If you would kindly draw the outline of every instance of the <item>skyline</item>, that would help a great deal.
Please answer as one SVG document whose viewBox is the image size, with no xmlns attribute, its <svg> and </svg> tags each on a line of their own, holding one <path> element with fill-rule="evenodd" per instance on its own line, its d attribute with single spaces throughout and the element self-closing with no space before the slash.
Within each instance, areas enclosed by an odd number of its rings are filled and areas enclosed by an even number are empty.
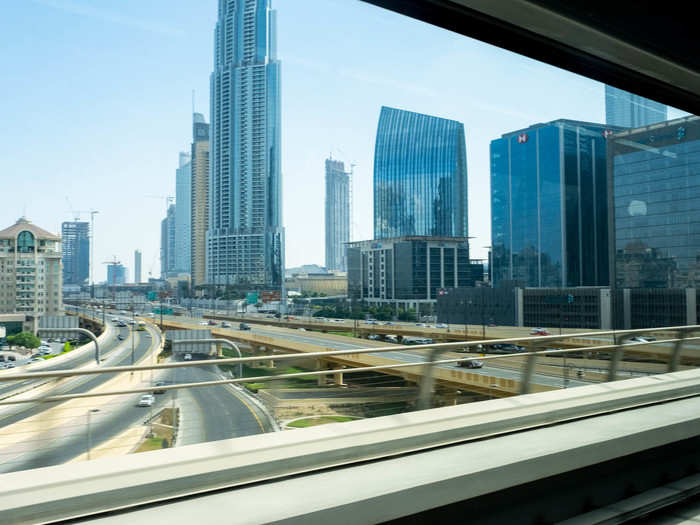
<svg viewBox="0 0 700 525">
<path fill-rule="evenodd" d="M 7 149 L 7 165 L 0 182 L 9 204 L 0 213 L 0 225 L 9 226 L 25 213 L 35 223 L 57 233 L 70 216 L 65 195 L 78 210 L 99 209 L 95 222 L 95 282 L 106 280 L 103 262 L 113 257 L 130 261 L 134 248 L 143 250 L 143 279 L 158 275 L 159 227 L 164 214 L 163 200 L 148 199 L 145 195 L 174 195 L 178 151 L 188 151 L 191 138 L 191 90 L 195 88 L 195 109 L 208 116 L 208 83 L 213 61 L 211 36 L 216 19 L 216 3 L 123 1 L 119 8 L 90 6 L 86 1 L 39 0 L 10 6 L 0 26 L 0 41 L 8 52 L 6 100 L 12 100 L 8 113 L 9 124 L 0 134 Z M 323 164 L 329 153 L 348 164 L 355 163 L 354 241 L 372 238 L 372 167 L 379 110 L 382 104 L 464 122 L 469 172 L 469 217 L 472 257 L 484 259 L 490 240 L 488 143 L 506 131 L 560 118 L 604 123 L 604 85 L 517 55 L 359 2 L 275 1 L 278 18 L 278 55 L 284 66 L 282 89 L 282 161 L 287 267 L 324 262 Z M 669 110 L 669 119 L 683 113 Z"/>
</svg>

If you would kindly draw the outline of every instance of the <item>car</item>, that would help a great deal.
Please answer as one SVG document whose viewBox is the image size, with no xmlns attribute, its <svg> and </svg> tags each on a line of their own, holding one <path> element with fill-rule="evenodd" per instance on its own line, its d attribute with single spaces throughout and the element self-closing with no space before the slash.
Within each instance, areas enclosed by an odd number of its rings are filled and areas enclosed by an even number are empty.
<svg viewBox="0 0 700 525">
<path fill-rule="evenodd" d="M 185 355 L 184 353 L 183 360 L 189 361 L 192 360 L 192 355 L 190 353 L 186 353 Z"/>
<path fill-rule="evenodd" d="M 119 327 L 127 327 L 127 324 L 125 322 L 121 321 L 116 325 Z"/>
<path fill-rule="evenodd" d="M 198 323 L 200 324 L 198 325 L 203 326 L 208 326 L 208 323 L 206 321 L 202 321 Z"/>
<path fill-rule="evenodd" d="M 165 392 L 165 390 L 157 388 L 160 387 L 164 386 L 167 384 L 163 381 L 157 381 L 154 386 L 156 387 L 153 392 L 155 394 L 164 394 Z"/>
<path fill-rule="evenodd" d="M 458 364 L 459 367 L 463 367 L 467 368 L 472 369 L 482 368 L 484 366 L 484 362 L 480 360 L 470 360 L 468 361 L 460 361 Z"/>
<path fill-rule="evenodd" d="M 149 407 L 153 405 L 155 401 L 155 398 L 153 394 L 142 394 L 138 402 L 138 406 L 141 407 Z"/>
<path fill-rule="evenodd" d="M 15 368 L 16 365 L 14 363 L 8 362 L 9 363 L 4 363 L 4 368 L 8 368 L 7 369 L 11 368 Z"/>
<path fill-rule="evenodd" d="M 210 326 L 217 326 L 217 321 L 214 320 L 210 320 L 206 323 Z"/>
<path fill-rule="evenodd" d="M 124 336 L 120 334 L 117 337 L 118 340 L 121 341 L 125 340 L 125 336 Z"/>
<path fill-rule="evenodd" d="M 248 324 L 244 323 L 240 323 L 239 326 L 239 330 L 251 330 L 250 326 Z"/>
<path fill-rule="evenodd" d="M 635 342 L 644 343 L 651 342 L 656 340 L 656 338 L 649 336 L 636 336 L 629 339 L 630 342 Z"/>
<path fill-rule="evenodd" d="M 550 334 L 548 332 L 546 329 L 542 328 L 534 328 L 530 330 L 530 335 L 541 335 L 545 336 Z"/>
<path fill-rule="evenodd" d="M 416 323 L 415 326 L 420 327 L 424 327 L 426 326 L 425 323 Z"/>
<path fill-rule="evenodd" d="M 34 362 L 45 361 L 39 357 L 36 357 L 32 356 L 29 360 L 30 363 Z"/>
<path fill-rule="evenodd" d="M 227 322 L 222 322 L 221 327 L 224 328 L 231 328 L 231 324 Z"/>
<path fill-rule="evenodd" d="M 275 313 L 274 316 L 274 318 L 278 318 L 277 319 L 281 318 L 281 314 L 279 313 Z"/>
<path fill-rule="evenodd" d="M 130 320 L 129 319 L 128 324 L 133 325 L 137 324 L 136 323 L 136 321 L 132 319 L 133 320 Z"/>
<path fill-rule="evenodd" d="M 306 331 L 306 329 L 302 327 L 298 328 L 299 331 Z"/>
<path fill-rule="evenodd" d="M 376 334 L 371 334 L 367 336 L 368 341 L 369 340 L 378 340 L 382 337 L 380 335 Z"/>
<path fill-rule="evenodd" d="M 440 329 L 448 328 L 448 325 L 444 323 L 438 323 L 436 326 L 436 328 L 442 328 Z"/>
</svg>

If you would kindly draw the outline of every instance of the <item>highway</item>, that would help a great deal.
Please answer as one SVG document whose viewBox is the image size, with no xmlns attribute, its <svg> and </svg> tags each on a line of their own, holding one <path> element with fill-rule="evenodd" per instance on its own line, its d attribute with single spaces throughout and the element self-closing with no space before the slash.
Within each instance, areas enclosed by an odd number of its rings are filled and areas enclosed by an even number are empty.
<svg viewBox="0 0 700 525">
<path fill-rule="evenodd" d="M 0 473 L 40 467 L 62 463 L 84 452 L 87 439 L 81 428 L 85 423 L 80 422 L 76 424 L 71 415 L 67 415 L 65 423 L 72 429 L 67 432 L 52 427 L 40 441 L 35 440 L 15 445 L 10 453 L 4 449 L 0 465 Z M 139 396 L 135 394 L 118 405 L 111 405 L 95 417 L 92 426 L 92 443 L 96 445 L 118 434 L 144 417 L 144 409 L 135 405 Z M 4 437 L 13 432 L 12 424 L 21 424 L 16 428 L 22 428 L 21 421 L 50 410 L 54 414 L 60 414 L 61 403 L 46 403 L 40 404 L 13 405 L 4 410 L 0 418 L 0 428 Z M 113 378 L 116 374 L 101 374 L 79 377 L 65 381 L 62 385 L 47 391 L 42 391 L 42 395 L 73 394 L 88 392 L 102 385 Z M 159 343 L 154 328 L 144 332 L 136 332 L 134 359 L 136 363 L 147 355 L 152 345 Z M 131 345 L 128 339 L 119 346 L 119 350 L 104 361 L 105 366 L 125 366 L 131 364 Z"/>
<path fill-rule="evenodd" d="M 347 341 L 338 341 L 339 337 L 317 332 L 304 331 L 282 327 L 255 324 L 254 320 L 249 320 L 250 333 L 318 346 L 320 351 L 328 349 L 346 350 L 364 348 L 369 346 L 365 340 L 346 337 Z M 466 371 L 470 373 L 507 380 L 519 380 L 521 376 L 521 371 L 503 368 L 487 362 L 482 369 L 467 369 L 452 364 L 438 365 L 441 369 Z M 400 362 L 414 362 L 419 363 L 423 361 L 428 352 L 417 350 L 400 350 L 380 353 L 368 355 L 387 358 Z M 555 388 L 562 388 L 563 380 L 560 376 L 536 373 L 533 380 L 538 384 Z M 214 328 L 213 326 L 206 327 L 199 324 L 201 319 L 176 316 L 164 316 L 164 319 L 170 320 L 191 325 L 193 329 Z M 569 378 L 567 382 L 568 387 L 584 386 L 591 383 Z M 219 325 L 218 330 L 227 330 L 233 334 L 240 331 L 236 328 L 222 329 Z M 443 355 L 442 359 L 448 359 L 447 355 Z M 392 346 L 387 343 L 381 346 Z M 461 357 L 465 357 L 462 353 Z"/>
<path fill-rule="evenodd" d="M 215 386 L 217 387 L 183 389 L 175 394 L 181 413 L 180 429 L 177 446 L 213 441 L 268 432 L 272 430 L 268 419 L 257 407 L 247 400 L 231 386 Z M 169 370 L 170 376 L 164 378 L 177 384 L 221 379 L 214 366 L 204 366 Z"/>
</svg>

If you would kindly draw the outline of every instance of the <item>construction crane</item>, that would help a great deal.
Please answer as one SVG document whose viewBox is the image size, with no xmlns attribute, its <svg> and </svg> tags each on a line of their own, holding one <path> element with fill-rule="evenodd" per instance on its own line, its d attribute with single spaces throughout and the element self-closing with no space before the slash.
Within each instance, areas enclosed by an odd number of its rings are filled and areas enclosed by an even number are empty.
<svg viewBox="0 0 700 525">
<path fill-rule="evenodd" d="M 164 200 L 165 204 L 165 208 L 166 216 L 169 207 L 175 200 L 176 199 L 172 196 L 156 195 L 145 195 L 146 198 L 153 198 L 160 199 Z"/>
</svg>

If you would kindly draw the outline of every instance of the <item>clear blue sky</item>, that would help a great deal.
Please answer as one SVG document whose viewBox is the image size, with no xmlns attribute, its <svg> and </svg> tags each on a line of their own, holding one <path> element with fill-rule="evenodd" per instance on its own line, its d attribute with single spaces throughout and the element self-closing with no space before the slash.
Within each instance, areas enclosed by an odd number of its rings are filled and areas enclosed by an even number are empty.
<svg viewBox="0 0 700 525">
<path fill-rule="evenodd" d="M 191 90 L 196 91 L 196 110 L 209 116 L 209 77 L 212 67 L 217 0 L 5 0 L 0 25 L 3 71 L 0 95 L 4 120 L 0 133 L 3 167 L 0 173 L 0 229 L 24 214 L 40 226 L 58 233 L 62 221 L 71 219 L 66 195 L 75 210 L 96 209 L 96 281 L 106 278 L 104 262 L 116 255 L 133 273 L 133 250 L 142 249 L 144 278 L 159 275 L 160 221 L 164 215 L 166 201 L 146 195 L 174 195 L 178 151 L 188 150 L 191 139 Z M 354 239 L 372 238 L 372 169 L 374 141 L 380 106 L 386 105 L 458 120 L 465 124 L 469 175 L 469 224 L 473 257 L 483 257 L 490 242 L 488 142 L 506 132 L 558 118 L 604 122 L 603 85 L 354 0 L 275 0 L 272 5 L 278 10 L 278 55 L 282 62 L 283 177 L 287 267 L 324 262 L 324 160 L 328 154 L 355 165 L 354 204 Z"/>
</svg>

